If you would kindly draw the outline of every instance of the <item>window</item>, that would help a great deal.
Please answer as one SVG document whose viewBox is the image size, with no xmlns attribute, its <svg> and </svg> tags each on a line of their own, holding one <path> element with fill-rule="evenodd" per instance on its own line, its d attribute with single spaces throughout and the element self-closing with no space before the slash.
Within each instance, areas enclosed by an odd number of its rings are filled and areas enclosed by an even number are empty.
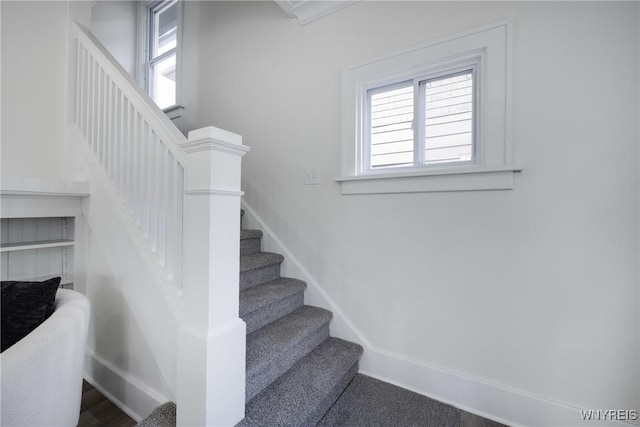
<svg viewBox="0 0 640 427">
<path fill-rule="evenodd" d="M 510 22 L 506 21 L 346 68 L 343 72 L 342 99 L 342 128 L 341 183 L 343 194 L 513 189 L 513 173 L 521 170 L 512 164 L 510 133 Z"/>
<path fill-rule="evenodd" d="M 180 12 L 178 0 L 163 0 L 143 4 L 144 28 L 143 46 L 144 58 L 144 85 L 149 95 L 161 109 L 166 110 L 177 105 L 177 68 L 179 21 Z"/>
<path fill-rule="evenodd" d="M 475 65 L 461 70 L 451 70 L 441 75 L 426 76 L 394 84 L 367 90 L 367 130 L 365 144 L 366 155 L 365 166 L 367 171 L 384 168 L 415 167 L 449 163 L 470 163 L 475 161 L 474 148 L 474 102 L 475 98 L 474 87 Z"/>
</svg>

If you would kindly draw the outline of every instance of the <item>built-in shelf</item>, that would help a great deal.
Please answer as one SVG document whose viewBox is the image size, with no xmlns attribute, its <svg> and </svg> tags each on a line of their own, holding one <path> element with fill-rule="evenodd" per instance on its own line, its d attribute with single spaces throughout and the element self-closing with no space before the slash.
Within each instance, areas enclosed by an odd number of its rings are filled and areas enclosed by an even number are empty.
<svg viewBox="0 0 640 427">
<path fill-rule="evenodd" d="M 0 177 L 0 280 L 43 281 L 56 277 L 61 277 L 61 288 L 74 288 L 79 285 L 74 274 L 76 270 L 75 255 L 78 250 L 82 253 L 83 244 L 76 241 L 76 219 L 82 216 L 82 205 L 84 198 L 90 195 L 90 184 L 85 181 L 74 181 L 5 175 Z"/>
<path fill-rule="evenodd" d="M 74 285 L 75 218 L 71 216 L 45 216 L 27 217 L 1 218 L 0 223 L 0 259 L 1 263 L 0 272 L 1 280 L 38 281 L 43 281 L 57 276 L 61 277 L 60 287 L 73 289 Z M 48 196 L 43 199 L 49 201 L 48 205 L 55 202 L 54 198 Z"/>
<path fill-rule="evenodd" d="M 59 247 L 72 246 L 76 243 L 72 240 L 50 240 L 46 241 L 35 241 L 31 242 L 9 243 L 3 244 L 0 248 L 0 252 L 11 252 L 16 251 L 38 249 Z"/>
</svg>

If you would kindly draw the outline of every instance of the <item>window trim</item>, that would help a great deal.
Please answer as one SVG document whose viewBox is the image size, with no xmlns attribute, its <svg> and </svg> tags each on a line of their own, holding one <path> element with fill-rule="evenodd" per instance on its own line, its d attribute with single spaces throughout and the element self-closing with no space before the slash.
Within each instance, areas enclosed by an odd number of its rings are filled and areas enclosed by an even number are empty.
<svg viewBox="0 0 640 427">
<path fill-rule="evenodd" d="M 152 60 L 150 56 L 151 41 L 153 28 L 150 24 L 150 18 L 152 11 L 167 0 L 152 0 L 138 2 L 138 31 L 136 79 L 147 95 L 153 99 L 150 92 L 150 87 L 152 63 L 159 61 L 169 56 L 171 51 L 175 50 L 176 58 L 176 103 L 161 110 L 171 119 L 180 118 L 184 109 L 182 102 L 182 72 L 183 66 L 182 62 L 183 40 L 183 0 L 176 0 L 177 12 L 176 48 L 175 48 L 156 57 Z"/>
<path fill-rule="evenodd" d="M 341 175 L 336 181 L 341 183 L 343 194 L 395 193 L 410 192 L 494 190 L 513 189 L 513 173 L 523 169 L 513 164 L 511 142 L 511 19 L 500 22 L 348 67 L 343 70 L 342 89 Z M 467 164 L 460 162 L 433 164 L 423 167 L 383 168 L 379 170 L 365 170 L 364 165 L 364 136 L 367 129 L 363 120 L 366 102 L 363 96 L 368 88 L 379 87 L 386 83 L 411 80 L 421 75 L 434 75 L 440 71 L 451 70 L 477 60 L 475 140 L 475 162 Z"/>
</svg>

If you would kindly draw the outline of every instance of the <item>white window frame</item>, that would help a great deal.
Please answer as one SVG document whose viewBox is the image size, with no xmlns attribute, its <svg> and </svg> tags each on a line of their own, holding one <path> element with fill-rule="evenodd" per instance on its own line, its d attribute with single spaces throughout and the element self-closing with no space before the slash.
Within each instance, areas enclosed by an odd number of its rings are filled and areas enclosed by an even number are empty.
<svg viewBox="0 0 640 427">
<path fill-rule="evenodd" d="M 152 64 L 171 55 L 173 50 L 172 50 L 154 58 L 150 58 L 150 53 L 152 26 L 150 20 L 153 10 L 157 8 L 164 0 L 154 0 L 152 1 L 140 1 L 138 8 L 138 52 L 137 56 L 138 60 L 137 73 L 136 78 L 143 89 L 151 98 L 151 74 Z M 176 36 L 177 38 L 175 51 L 176 57 L 176 104 L 167 107 L 162 110 L 169 118 L 174 119 L 182 116 L 182 112 L 185 108 L 182 104 L 182 53 L 183 0 L 176 0 L 177 8 L 177 27 Z"/>
<path fill-rule="evenodd" d="M 342 87 L 341 177 L 336 180 L 341 183 L 343 194 L 394 193 L 441 191 L 501 190 L 513 188 L 513 174 L 522 170 L 512 162 L 511 129 L 511 20 L 494 24 L 349 67 L 343 70 Z M 367 132 L 371 129 L 367 122 L 368 104 L 367 94 L 370 89 L 407 81 L 420 81 L 440 75 L 445 75 L 471 66 L 475 67 L 474 78 L 474 155 L 472 161 L 417 165 L 392 168 L 369 168 Z"/>
<path fill-rule="evenodd" d="M 435 164 L 428 164 L 424 162 L 425 152 L 425 98 L 426 86 L 421 83 L 471 71 L 473 78 L 472 89 L 472 159 L 445 163 L 446 166 L 472 164 L 477 163 L 476 145 L 477 99 L 478 90 L 477 84 L 479 59 L 467 61 L 462 61 L 454 67 L 450 64 L 442 69 L 437 68 L 433 69 L 427 74 L 417 74 L 412 78 L 395 79 L 382 85 L 364 86 L 363 113 L 362 122 L 363 126 L 362 161 L 363 174 L 369 175 L 378 174 L 388 174 L 393 172 L 402 173 L 407 170 L 414 170 L 443 167 L 443 163 Z M 410 82 L 409 86 L 413 86 L 414 100 L 414 122 L 413 126 L 414 132 L 414 166 L 382 166 L 375 168 L 371 166 L 371 110 L 371 96 L 376 93 L 387 91 L 395 86 L 401 87 Z"/>
</svg>

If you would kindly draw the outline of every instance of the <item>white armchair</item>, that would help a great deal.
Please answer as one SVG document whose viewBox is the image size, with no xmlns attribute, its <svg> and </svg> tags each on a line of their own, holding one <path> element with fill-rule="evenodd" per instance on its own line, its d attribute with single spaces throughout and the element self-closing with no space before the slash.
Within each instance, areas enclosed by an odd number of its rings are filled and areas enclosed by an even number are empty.
<svg viewBox="0 0 640 427">
<path fill-rule="evenodd" d="M 89 301 L 85 296 L 75 291 L 60 289 L 56 294 L 55 311 L 48 319 L 28 335 L 6 350 L 0 356 L 0 400 L 1 404 L 0 421 L 1 426 L 76 426 L 79 420 L 80 406 L 82 394 L 82 379 L 90 309 Z"/>
</svg>

